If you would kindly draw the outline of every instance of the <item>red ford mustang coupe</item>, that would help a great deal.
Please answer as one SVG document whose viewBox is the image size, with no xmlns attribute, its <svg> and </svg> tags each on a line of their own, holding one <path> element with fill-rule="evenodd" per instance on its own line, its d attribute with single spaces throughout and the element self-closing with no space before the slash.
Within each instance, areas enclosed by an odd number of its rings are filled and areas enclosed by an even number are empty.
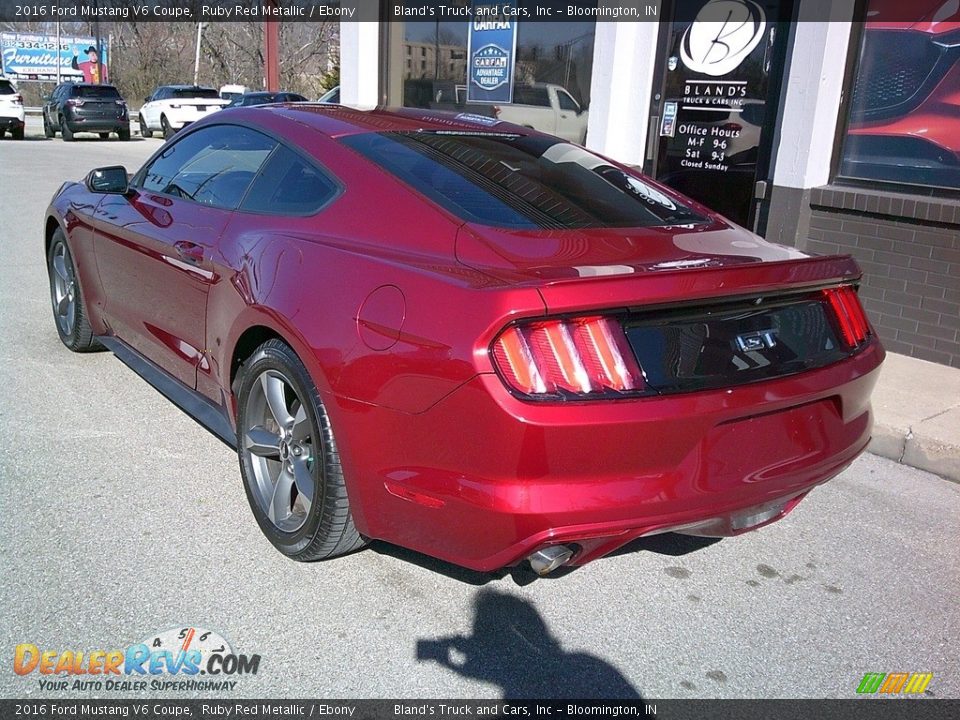
<svg viewBox="0 0 960 720">
<path fill-rule="evenodd" d="M 83 183 L 63 184 L 47 211 L 44 236 L 54 316 L 61 341 L 74 352 L 106 347 L 202 425 L 236 448 L 247 497 L 260 528 L 280 551 L 299 561 L 336 557 L 376 537 L 481 571 L 529 563 L 540 574 L 600 557 L 641 536 L 671 531 L 710 536 L 734 535 L 773 522 L 857 457 L 871 438 L 870 396 L 884 353 L 857 300 L 858 266 L 848 257 L 812 257 L 772 244 L 628 168 L 552 136 L 480 116 L 299 105 L 224 111 L 198 122 L 166 144 L 132 178 L 120 166 L 93 170 Z"/>
</svg>

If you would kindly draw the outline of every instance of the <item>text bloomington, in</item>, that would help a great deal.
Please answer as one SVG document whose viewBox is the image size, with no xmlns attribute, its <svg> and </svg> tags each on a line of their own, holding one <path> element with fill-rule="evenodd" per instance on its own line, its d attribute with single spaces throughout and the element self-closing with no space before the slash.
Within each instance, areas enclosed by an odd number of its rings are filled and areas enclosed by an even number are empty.
<svg viewBox="0 0 960 720">
<path fill-rule="evenodd" d="M 44 11 L 49 10 L 49 16 L 66 19 L 72 18 L 135 19 L 160 18 L 170 20 L 218 19 L 222 20 L 275 18 L 280 19 L 324 19 L 331 18 L 352 19 L 357 11 L 357 7 L 343 7 L 323 4 L 311 5 L 307 7 L 297 5 L 277 7 L 266 4 L 247 6 L 238 4 L 233 6 L 201 5 L 197 13 L 193 7 L 166 7 L 144 4 L 137 5 L 110 7 L 86 6 L 61 7 L 55 6 L 42 6 Z M 47 12 L 39 12 L 39 8 L 31 15 L 38 16 L 47 15 Z"/>
</svg>

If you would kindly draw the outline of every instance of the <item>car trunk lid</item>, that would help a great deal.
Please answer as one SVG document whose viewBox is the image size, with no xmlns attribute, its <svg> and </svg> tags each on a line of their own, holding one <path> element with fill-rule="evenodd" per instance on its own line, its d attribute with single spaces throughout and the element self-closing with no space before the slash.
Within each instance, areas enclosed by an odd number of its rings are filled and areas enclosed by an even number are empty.
<svg viewBox="0 0 960 720">
<path fill-rule="evenodd" d="M 457 259 L 511 286 L 535 286 L 550 316 L 612 315 L 617 319 L 644 374 L 644 394 L 664 394 L 727 386 L 793 374 L 836 362 L 859 350 L 864 340 L 846 341 L 830 291 L 858 280 L 861 271 L 849 256 L 811 257 L 792 249 L 770 244 L 746 231 L 717 221 L 699 226 L 613 231 L 519 233 L 463 226 L 457 238 Z"/>
</svg>

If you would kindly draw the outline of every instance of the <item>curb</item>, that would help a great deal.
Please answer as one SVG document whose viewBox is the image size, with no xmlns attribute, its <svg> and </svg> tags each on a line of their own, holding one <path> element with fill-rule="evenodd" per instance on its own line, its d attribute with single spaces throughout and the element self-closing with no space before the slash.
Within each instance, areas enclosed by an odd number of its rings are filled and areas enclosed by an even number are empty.
<svg viewBox="0 0 960 720">
<path fill-rule="evenodd" d="M 922 432 L 915 433 L 911 428 L 898 427 L 878 422 L 874 426 L 872 439 L 867 449 L 870 453 L 893 460 L 899 463 L 935 474 L 954 482 L 960 483 L 960 448 L 957 444 L 941 440 Z"/>
</svg>

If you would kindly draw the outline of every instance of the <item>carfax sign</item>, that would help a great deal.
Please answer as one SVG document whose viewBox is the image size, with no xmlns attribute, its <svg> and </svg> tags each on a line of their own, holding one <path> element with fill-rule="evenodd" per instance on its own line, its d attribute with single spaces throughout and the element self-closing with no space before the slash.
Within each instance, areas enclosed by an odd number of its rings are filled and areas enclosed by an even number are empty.
<svg viewBox="0 0 960 720">
<path fill-rule="evenodd" d="M 57 81 L 57 63 L 60 67 L 60 80 L 99 82 L 106 81 L 106 73 L 104 69 L 107 65 L 106 47 L 101 46 L 102 58 L 98 54 L 94 37 L 61 36 L 58 45 L 56 35 L 48 35 L 11 32 L 0 33 L 0 56 L 2 60 L 2 70 L 5 75 L 17 81 Z"/>
<path fill-rule="evenodd" d="M 468 49 L 468 75 L 467 102 L 512 103 L 514 69 L 516 52 L 516 0 L 493 2 L 486 0 L 474 0 L 472 7 L 472 18 L 469 24 Z"/>
</svg>

